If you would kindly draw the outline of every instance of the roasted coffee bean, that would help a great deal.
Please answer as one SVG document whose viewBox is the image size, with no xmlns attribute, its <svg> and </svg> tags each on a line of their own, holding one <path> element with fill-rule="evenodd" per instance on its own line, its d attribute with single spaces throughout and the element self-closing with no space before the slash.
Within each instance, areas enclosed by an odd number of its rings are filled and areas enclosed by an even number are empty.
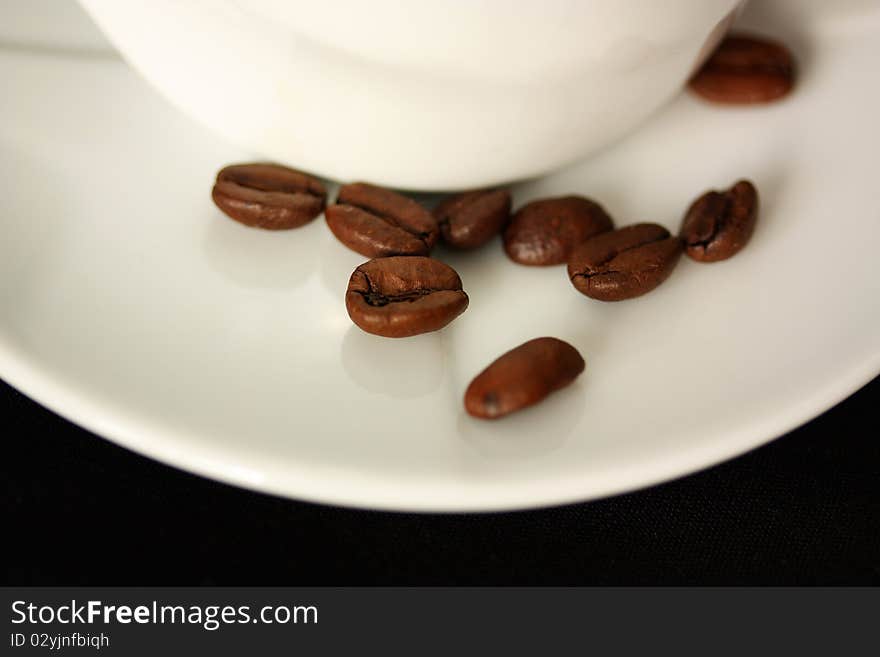
<svg viewBox="0 0 880 657">
<path fill-rule="evenodd" d="M 644 223 L 629 226 L 599 235 L 579 245 L 573 252 L 568 265 L 568 273 L 574 287 L 587 296 L 601 301 L 618 301 L 642 295 L 654 289 L 668 277 L 679 260 L 682 249 L 681 241 L 675 237 L 671 237 L 669 231 L 657 224 Z"/>
<path fill-rule="evenodd" d="M 437 223 L 430 212 L 413 200 L 387 189 L 363 183 L 356 183 L 343 186 L 340 190 L 336 204 L 327 208 L 325 214 L 328 225 L 336 237 L 344 244 L 356 252 L 369 257 L 382 257 L 394 255 L 427 255 L 433 247 L 438 237 Z"/>
<path fill-rule="evenodd" d="M 418 256 L 396 256 L 374 259 L 359 266 L 350 277 L 346 298 L 346 306 L 349 316 L 355 324 L 368 333 L 392 338 L 405 337 L 437 330 L 444 327 L 468 307 L 468 299 L 458 275 L 451 267 L 435 259 Z"/>
<path fill-rule="evenodd" d="M 746 180 L 741 180 L 728 190 L 721 192 L 712 190 L 706 193 L 693 202 L 683 218 L 680 234 L 688 256 L 695 260 L 703 262 L 712 262 L 726 259 L 734 255 L 746 245 L 752 235 L 756 222 L 759 203 L 757 190 L 752 183 Z"/>
<path fill-rule="evenodd" d="M 536 266 L 556 265 L 566 262 L 571 252 L 576 246 L 589 238 L 613 228 L 612 220 L 600 205 L 588 199 L 578 196 L 568 196 L 534 201 L 524 206 L 515 213 L 504 233 L 504 247 L 508 256 L 517 263 Z"/>
<path fill-rule="evenodd" d="M 320 214 L 325 207 L 326 191 L 321 182 L 301 172 L 279 165 L 254 163 L 227 166 L 219 172 L 211 194 L 215 204 L 228 216 L 246 225 L 271 230 L 279 230 L 295 228 L 304 225 Z"/>
<path fill-rule="evenodd" d="M 502 230 L 510 218 L 511 198 L 509 191 L 501 189 L 466 192 L 450 197 L 438 205 L 433 213 L 439 225 L 441 235 L 446 243 L 458 249 L 474 249 L 483 245 Z"/>
<path fill-rule="evenodd" d="M 551 393 L 571 383 L 585 368 L 585 361 L 574 347 L 563 341 L 549 336 L 531 340 L 503 354 L 478 375 L 469 385 L 464 397 L 465 410 L 472 416 L 487 419 L 495 419 L 539 402 Z"/>
<path fill-rule="evenodd" d="M 744 35 L 730 35 L 724 39 L 716 50 L 692 78 L 689 83 L 691 89 L 706 100 L 724 104 L 749 104 L 770 102 L 786 96 L 793 87 L 795 79 L 795 68 L 793 56 L 784 45 L 767 39 Z"/>
</svg>

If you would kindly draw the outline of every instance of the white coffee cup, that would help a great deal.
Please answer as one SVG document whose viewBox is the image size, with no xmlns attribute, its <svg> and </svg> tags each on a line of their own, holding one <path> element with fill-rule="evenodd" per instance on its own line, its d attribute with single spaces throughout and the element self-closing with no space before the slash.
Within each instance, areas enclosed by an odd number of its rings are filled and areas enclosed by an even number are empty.
<svg viewBox="0 0 880 657">
<path fill-rule="evenodd" d="M 701 58 L 724 33 L 741 0 L 325 0 L 79 0 L 127 60 L 181 109 L 257 157 L 276 161 L 342 181 L 361 180 L 404 188 L 430 190 L 473 188 L 542 174 L 586 155 L 625 134 L 676 94 Z"/>
</svg>

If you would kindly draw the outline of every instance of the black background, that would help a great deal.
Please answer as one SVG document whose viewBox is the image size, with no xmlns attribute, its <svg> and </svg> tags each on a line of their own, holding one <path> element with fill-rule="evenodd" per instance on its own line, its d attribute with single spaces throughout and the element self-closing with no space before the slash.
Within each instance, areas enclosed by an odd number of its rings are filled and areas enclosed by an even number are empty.
<svg viewBox="0 0 880 657">
<path fill-rule="evenodd" d="M 5 584 L 241 585 L 411 584 L 880 584 L 880 457 L 876 413 L 880 399 L 880 378 L 819 418 L 773 443 L 735 460 L 684 479 L 620 497 L 546 510 L 484 515 L 418 515 L 359 511 L 295 502 L 245 491 L 190 475 L 129 452 L 72 425 L 0 382 L 0 411 L 4 420 L 3 503 Z"/>
</svg>

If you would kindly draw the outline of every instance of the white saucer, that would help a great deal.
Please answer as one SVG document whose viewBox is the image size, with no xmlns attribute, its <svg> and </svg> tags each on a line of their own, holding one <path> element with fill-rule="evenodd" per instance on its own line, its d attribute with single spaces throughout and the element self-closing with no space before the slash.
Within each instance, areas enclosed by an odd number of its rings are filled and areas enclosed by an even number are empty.
<svg viewBox="0 0 880 657">
<path fill-rule="evenodd" d="M 640 132 L 588 162 L 515 188 L 515 205 L 540 196 L 579 192 L 601 201 L 620 224 L 656 221 L 676 230 L 685 207 L 699 194 L 749 176 L 762 192 L 762 214 L 751 244 L 731 261 L 706 266 L 684 259 L 669 281 L 645 298 L 614 304 L 594 302 L 573 291 L 562 268 L 519 267 L 505 258 L 497 241 L 476 254 L 439 254 L 459 271 L 472 301 L 467 312 L 442 332 L 396 342 L 368 336 L 351 326 L 342 297 L 350 271 L 364 259 L 337 243 L 321 219 L 300 230 L 277 234 L 247 229 L 221 216 L 208 197 L 216 169 L 229 162 L 252 160 L 170 108 L 118 59 L 0 49 L 0 180 L 0 376 L 71 420 L 136 451 L 212 478 L 296 498 L 376 508 L 450 511 L 508 509 L 591 499 L 670 479 L 740 454 L 814 417 L 880 372 L 880 212 L 876 201 L 880 100 L 875 68 L 880 58 L 880 8 L 857 1 L 836 13 L 820 6 L 792 17 L 798 2 L 762 2 L 745 18 L 793 45 L 804 70 L 791 100 L 763 108 L 715 108 L 684 94 Z M 461 398 L 469 379 L 500 353 L 530 338 L 550 334 L 573 342 L 588 359 L 587 371 L 577 383 L 534 408 L 491 424 L 464 415 Z"/>
</svg>

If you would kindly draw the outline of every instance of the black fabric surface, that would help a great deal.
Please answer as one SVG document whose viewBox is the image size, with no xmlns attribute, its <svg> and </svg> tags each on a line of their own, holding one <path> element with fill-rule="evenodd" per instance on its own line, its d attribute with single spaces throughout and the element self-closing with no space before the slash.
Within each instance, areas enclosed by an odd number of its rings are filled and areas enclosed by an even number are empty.
<svg viewBox="0 0 880 657">
<path fill-rule="evenodd" d="M 880 398 L 880 378 L 875 380 L 852 397 L 804 427 L 743 457 L 684 479 L 620 497 L 546 510 L 484 515 L 419 515 L 357 511 L 289 501 L 233 488 L 178 471 L 129 452 L 72 425 L 0 382 L 0 410 L 4 419 L 3 506 L 5 584 L 130 584 L 246 584 L 259 585 L 399 584 L 880 584 L 880 451 L 876 415 Z"/>
</svg>

